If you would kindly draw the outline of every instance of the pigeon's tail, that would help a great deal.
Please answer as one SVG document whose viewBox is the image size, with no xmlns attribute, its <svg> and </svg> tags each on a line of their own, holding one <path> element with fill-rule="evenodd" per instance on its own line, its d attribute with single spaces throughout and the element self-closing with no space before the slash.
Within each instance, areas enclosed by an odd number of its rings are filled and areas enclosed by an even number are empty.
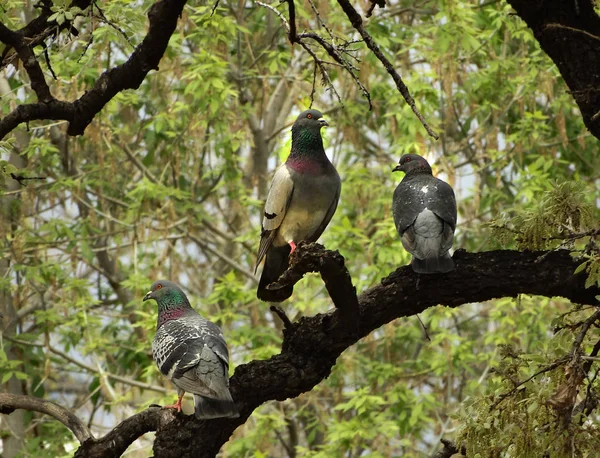
<svg viewBox="0 0 600 458">
<path fill-rule="evenodd" d="M 239 413 L 228 389 L 221 399 L 210 398 L 198 395 L 194 395 L 195 407 L 195 414 L 196 418 L 201 419 L 226 418 L 235 418 L 239 417 Z"/>
<path fill-rule="evenodd" d="M 287 286 L 283 288 L 274 290 L 267 289 L 267 285 L 277 281 L 280 276 L 287 270 L 288 266 L 289 256 L 291 249 L 289 245 L 281 247 L 271 247 L 267 252 L 263 270 L 261 276 L 257 290 L 257 297 L 263 301 L 272 302 L 281 302 L 290 297 L 293 292 L 293 286 Z"/>
<path fill-rule="evenodd" d="M 424 259 L 418 259 L 413 256 L 411 265 L 414 272 L 423 274 L 442 273 L 446 273 L 454 270 L 455 265 L 453 260 L 447 252 L 443 256 L 437 257 L 432 257 Z"/>
</svg>

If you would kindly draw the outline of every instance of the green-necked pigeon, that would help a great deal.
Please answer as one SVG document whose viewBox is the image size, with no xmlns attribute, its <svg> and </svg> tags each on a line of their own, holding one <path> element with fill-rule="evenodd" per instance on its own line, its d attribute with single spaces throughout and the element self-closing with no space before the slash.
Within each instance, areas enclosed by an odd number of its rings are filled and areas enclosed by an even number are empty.
<svg viewBox="0 0 600 458">
<path fill-rule="evenodd" d="M 443 181 L 432 176 L 432 170 L 426 159 L 416 154 L 406 154 L 401 157 L 399 164 L 393 171 L 402 171 L 407 174 L 396 188 L 393 197 L 393 214 L 396 227 L 404 247 L 412 256 L 411 266 L 416 273 L 441 273 L 448 272 L 454 269 L 454 263 L 448 252 L 452 246 L 457 216 L 457 208 L 454 192 L 450 185 Z"/>
<path fill-rule="evenodd" d="M 325 154 L 320 129 L 328 125 L 319 111 L 312 109 L 301 113 L 293 124 L 291 151 L 286 162 L 279 167 L 275 173 L 265 205 L 261 237 L 256 268 L 266 255 L 264 266 L 257 291 L 257 297 L 262 300 L 280 302 L 292 295 L 293 287 L 288 287 L 278 290 L 267 290 L 266 286 L 275 281 L 287 270 L 290 253 L 294 251 L 300 241 L 315 242 L 323 232 L 330 221 L 337 207 L 341 189 L 341 180 L 335 168 Z"/>
<path fill-rule="evenodd" d="M 195 416 L 200 419 L 206 419 L 224 417 L 238 417 L 239 415 L 229 390 L 229 379 L 228 374 L 229 358 L 227 346 L 222 331 L 218 326 L 202 317 L 192 308 L 185 294 L 177 284 L 166 280 L 160 280 L 153 283 L 150 290 L 142 300 L 155 299 L 158 305 L 157 331 L 152 346 L 153 357 L 161 373 L 171 380 L 178 388 L 178 399 L 175 404 L 164 408 L 174 408 L 181 412 L 181 401 L 185 392 L 194 393 Z"/>
</svg>

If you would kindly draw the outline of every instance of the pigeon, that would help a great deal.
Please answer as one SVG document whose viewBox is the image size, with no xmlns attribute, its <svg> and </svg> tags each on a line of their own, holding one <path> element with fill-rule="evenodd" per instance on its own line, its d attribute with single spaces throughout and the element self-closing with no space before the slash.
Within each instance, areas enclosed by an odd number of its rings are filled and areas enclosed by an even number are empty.
<svg viewBox="0 0 600 458">
<path fill-rule="evenodd" d="M 158 305 L 157 331 L 152 344 L 153 358 L 162 374 L 172 381 L 178 387 L 178 398 L 176 403 L 164 408 L 174 408 L 180 413 L 183 394 L 187 392 L 194 393 L 195 415 L 197 419 L 206 419 L 226 417 L 233 418 L 240 416 L 229 391 L 229 380 L 228 375 L 229 359 L 227 346 L 222 331 L 218 326 L 199 315 L 191 306 L 185 294 L 177 284 L 166 280 L 158 280 L 153 283 L 149 292 L 144 296 L 143 301 L 154 299 Z"/>
<path fill-rule="evenodd" d="M 416 154 L 405 154 L 400 159 L 399 164 L 392 171 L 402 171 L 406 174 L 395 190 L 393 197 L 393 215 L 397 231 L 404 247 L 412 256 L 411 266 L 415 272 L 424 274 L 448 272 L 454 270 L 454 262 L 449 254 L 453 241 L 457 215 L 457 207 L 454 192 L 451 186 L 445 182 L 432 176 L 432 170 L 426 159 Z"/>
<path fill-rule="evenodd" d="M 320 129 L 328 124 L 319 110 L 310 109 L 301 113 L 293 124 L 291 151 L 286 161 L 275 172 L 264 208 L 261 237 L 255 272 L 264 257 L 266 259 L 257 290 L 257 297 L 263 301 L 280 302 L 290 297 L 293 291 L 293 285 L 276 290 L 268 290 L 266 286 L 276 281 L 288 268 L 289 257 L 300 241 L 315 242 L 324 231 L 336 210 L 341 190 L 341 180 L 337 171 L 326 155 L 324 150 Z"/>
</svg>

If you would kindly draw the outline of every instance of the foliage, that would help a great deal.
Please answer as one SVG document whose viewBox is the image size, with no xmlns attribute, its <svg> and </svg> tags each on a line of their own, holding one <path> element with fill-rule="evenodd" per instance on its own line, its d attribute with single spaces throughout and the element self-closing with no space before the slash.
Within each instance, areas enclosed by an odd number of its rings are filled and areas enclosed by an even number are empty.
<svg viewBox="0 0 600 458">
<path fill-rule="evenodd" d="M 26 176 L 48 176 L 47 182 L 27 182 L 25 187 L 1 174 L 0 310 L 4 315 L 0 372 L 14 375 L 24 393 L 42 396 L 70 407 L 98 433 L 151 403 L 173 402 L 176 391 L 155 368 L 149 351 L 156 320 L 155 304 L 140 301 L 153 280 L 163 276 L 183 284 L 198 311 L 224 327 L 234 365 L 279 353 L 282 325 L 255 296 L 254 266 L 262 206 L 272 172 L 289 151 L 290 126 L 298 112 L 310 105 L 314 71 L 313 59 L 299 46 L 290 46 L 278 17 L 259 4 L 221 1 L 213 14 L 212 6 L 190 1 L 158 71 L 151 73 L 138 90 L 118 94 L 79 138 L 66 138 L 63 124 L 43 120 L 22 128 L 0 147 L 0 156 Z M 343 254 L 359 293 L 410 259 L 398 240 L 391 217 L 391 196 L 397 180 L 390 171 L 403 152 L 425 154 L 434 165 L 434 172 L 452 184 L 458 196 L 460 216 L 455 247 L 479 252 L 501 245 L 533 250 L 565 246 L 581 257 L 591 282 L 600 280 L 597 239 L 600 159 L 596 140 L 587 132 L 556 68 L 540 49 L 530 31 L 503 2 L 421 2 L 399 0 L 376 12 L 366 27 L 399 70 L 428 122 L 442 135 L 439 143 L 428 138 L 387 75 L 362 42 L 354 43 L 359 77 L 372 95 L 373 112 L 350 75 L 333 65 L 326 68 L 344 103 L 343 108 L 317 78 L 314 103 L 332 124 L 325 134 L 326 149 L 344 180 L 340 205 L 321 241 Z M 536 371 L 568 356 L 586 313 L 559 299 L 520 296 L 454 308 L 434 307 L 421 315 L 431 339 L 427 341 L 416 318 L 400 319 L 379 329 L 344 353 L 326 381 L 298 398 L 262 406 L 221 450 L 224 457 L 429 456 L 457 431 L 472 456 L 541 456 L 546 451 L 559 453 L 573 436 L 582 454 L 597 447 L 597 417 L 591 416 L 565 427 L 549 401 L 566 382 L 568 361 L 529 382 L 491 409 L 494 402 Z M 105 69 L 122 62 L 143 37 L 150 0 L 135 3 L 114 0 L 84 11 L 78 35 L 58 34 L 40 61 L 54 95 L 70 96 L 84 92 Z M 22 456 L 64 456 L 70 452 L 68 432 L 44 417 L 29 415 L 22 429 L 27 438 Z M 284 307 L 290 318 L 324 312 L 332 306 L 320 279 L 314 275 L 304 278 Z M 18 102 L 32 102 L 23 67 L 3 69 L 2 117 Z M 333 0 L 314 3 L 332 34 L 341 39 L 358 39 Z M 0 11 L 0 22 L 15 29 L 23 22 L 23 4 L 9 0 Z M 296 2 L 298 30 L 322 30 L 309 3 Z M 152 438 L 144 437 L 133 445 L 129 456 L 149 456 Z M 579 392 L 597 389 L 595 363 Z M 56 18 L 79 13 L 57 3 Z M 595 343 L 587 336 L 580 348 L 587 355 Z M 315 54 L 328 61 L 325 52 L 314 45 Z"/>
</svg>

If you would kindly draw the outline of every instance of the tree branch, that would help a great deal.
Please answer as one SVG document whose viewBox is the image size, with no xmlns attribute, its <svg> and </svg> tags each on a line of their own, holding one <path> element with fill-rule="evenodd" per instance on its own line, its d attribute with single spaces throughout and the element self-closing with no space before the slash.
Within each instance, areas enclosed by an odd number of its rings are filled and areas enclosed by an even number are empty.
<svg viewBox="0 0 600 458">
<path fill-rule="evenodd" d="M 93 88 L 73 102 L 60 101 L 52 98 L 38 63 L 29 44 L 25 44 L 24 33 L 11 32 L 5 26 L 0 27 L 0 40 L 14 47 L 23 61 L 31 80 L 32 87 L 40 99 L 38 103 L 21 105 L 0 121 L 0 140 L 23 122 L 42 119 L 65 120 L 69 122 L 68 135 L 74 136 L 82 134 L 98 112 L 118 93 L 126 89 L 137 89 L 151 69 L 158 70 L 158 65 L 167 47 L 169 40 L 175 29 L 186 0 L 159 0 L 151 8 L 148 14 L 149 22 L 149 29 L 145 38 L 136 48 L 127 61 L 103 73 L 96 82 Z"/>
<path fill-rule="evenodd" d="M 594 0 L 576 0 L 572 1 L 556 0 L 548 0 L 541 2 L 526 0 L 508 0 L 509 3 L 532 30 L 541 47 L 557 66 L 581 111 L 585 125 L 595 137 L 600 138 L 600 72 L 589 71 L 589 67 L 600 61 L 600 47 L 598 43 L 600 36 L 600 18 L 594 10 Z"/>
<path fill-rule="evenodd" d="M 72 431 L 76 438 L 82 443 L 93 437 L 86 425 L 75 415 L 69 410 L 53 402 L 44 400 L 29 396 L 2 392 L 0 395 L 0 413 L 5 414 L 10 414 L 17 409 L 21 409 L 43 413 L 51 416 L 63 424 Z"/>
<path fill-rule="evenodd" d="M 430 136 L 437 140 L 439 138 L 427 123 L 416 106 L 416 104 L 407 87 L 398 73 L 387 57 L 383 53 L 377 44 L 367 31 L 364 29 L 361 17 L 348 0 L 338 0 L 338 3 L 341 7 L 350 21 L 352 25 L 359 33 L 368 47 L 375 55 L 382 64 L 386 70 L 392 77 L 400 93 L 411 108 Z"/>
<path fill-rule="evenodd" d="M 411 316 L 439 303 L 453 308 L 469 303 L 522 294 L 564 297 L 575 303 L 598 305 L 599 287 L 585 288 L 585 275 L 572 275 L 579 264 L 566 250 L 545 252 L 492 251 L 481 253 L 469 253 L 459 250 L 454 255 L 456 269 L 448 274 L 432 275 L 415 274 L 409 266 L 401 267 L 382 280 L 381 284 L 367 290 L 358 297 L 358 314 L 355 320 L 360 323 L 359 332 L 349 327 L 344 318 L 345 310 L 355 297 L 351 290 L 337 291 L 336 307 L 333 311 L 310 317 L 303 317 L 285 329 L 281 353 L 267 360 L 258 360 L 238 366 L 230 382 L 231 391 L 241 415 L 238 419 L 197 420 L 193 416 L 175 415 L 172 421 L 159 424 L 158 417 L 162 410 L 151 410 L 144 416 L 129 418 L 127 431 L 150 431 L 158 427 L 154 448 L 154 457 L 162 458 L 214 457 L 236 428 L 245 422 L 255 408 L 270 400 L 282 401 L 310 390 L 329 375 L 340 353 L 375 329 L 399 317 Z M 321 258 L 340 259 L 339 253 L 324 250 L 320 245 L 312 244 L 304 247 L 292 260 L 292 267 L 280 280 L 297 282 L 309 267 L 321 266 Z M 135 436 L 129 432 L 126 441 L 114 430 L 105 437 L 84 444 L 76 456 L 115 456 L 113 440 L 123 444 Z M 345 277 L 343 264 L 338 263 L 338 273 L 329 272 L 324 277 L 336 279 Z"/>
<path fill-rule="evenodd" d="M 345 266 L 344 259 L 338 251 L 328 251 L 321 245 L 316 243 L 308 244 L 300 241 L 297 248 L 290 257 L 290 267 L 278 280 L 266 288 L 270 290 L 276 290 L 295 285 L 306 273 L 319 271 L 334 305 L 344 311 L 346 316 L 356 319 L 359 312 L 358 298 L 349 273 Z"/>
<path fill-rule="evenodd" d="M 76 452 L 73 458 L 116 458 L 121 457 L 130 444 L 142 435 L 148 432 L 155 431 L 160 431 L 162 427 L 172 421 L 176 415 L 172 409 L 163 409 L 156 406 L 152 406 L 147 409 L 123 421 L 103 437 L 99 439 L 91 438 L 84 442 Z M 110 447 L 100 446 L 97 444 L 110 444 Z"/>
</svg>

